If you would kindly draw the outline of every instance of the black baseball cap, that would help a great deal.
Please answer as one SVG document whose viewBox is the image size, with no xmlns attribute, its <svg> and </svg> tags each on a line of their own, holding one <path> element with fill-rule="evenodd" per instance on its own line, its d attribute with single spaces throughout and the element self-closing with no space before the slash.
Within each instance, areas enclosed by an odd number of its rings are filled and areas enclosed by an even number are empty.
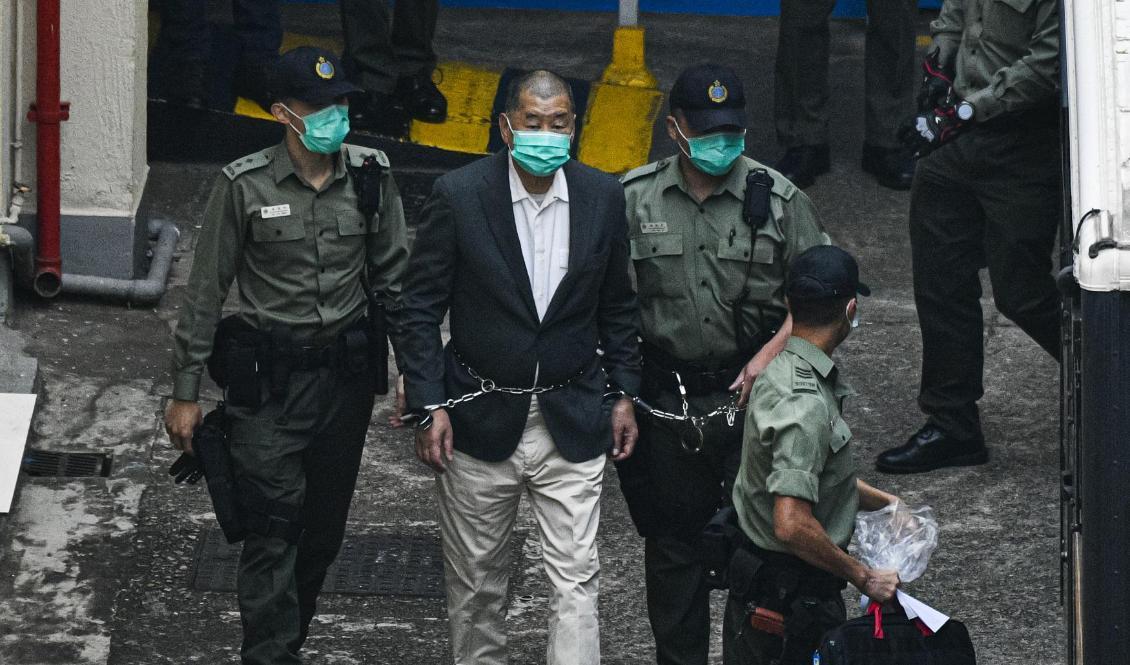
<svg viewBox="0 0 1130 665">
<path fill-rule="evenodd" d="M 840 248 L 829 245 L 811 247 L 792 261 L 789 270 L 787 293 L 790 300 L 814 300 L 830 298 L 849 298 L 857 295 L 869 296 L 871 292 L 868 286 L 859 281 L 859 274 L 857 262 L 849 253 Z"/>
<path fill-rule="evenodd" d="M 326 105 L 345 95 L 362 90 L 346 79 L 338 58 L 328 50 L 311 46 L 300 46 L 282 54 L 276 63 L 272 78 L 273 98 L 277 100 L 286 99 L 294 99 L 314 105 Z"/>
<path fill-rule="evenodd" d="M 734 70 L 727 66 L 710 63 L 704 63 L 687 67 L 680 73 L 671 90 L 669 100 L 671 110 L 681 109 L 689 126 L 696 131 L 705 131 L 717 127 L 730 125 L 745 128 L 747 123 L 745 109 L 746 103 L 743 84 Z"/>
</svg>

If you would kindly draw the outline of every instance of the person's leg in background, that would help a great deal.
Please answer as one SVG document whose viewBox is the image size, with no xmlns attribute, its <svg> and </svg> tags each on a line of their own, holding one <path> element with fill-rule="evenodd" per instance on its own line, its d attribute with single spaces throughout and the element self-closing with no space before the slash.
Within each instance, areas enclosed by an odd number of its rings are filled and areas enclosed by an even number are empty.
<svg viewBox="0 0 1130 665">
<path fill-rule="evenodd" d="M 434 83 L 433 76 L 437 64 L 433 43 L 438 12 L 438 0 L 398 0 L 395 4 L 391 40 L 398 67 L 397 95 L 412 117 L 423 122 L 440 123 L 447 118 L 447 102 Z"/>
<path fill-rule="evenodd" d="M 911 188 L 916 163 L 896 138 L 900 123 L 914 112 L 914 87 L 918 68 L 915 64 L 917 0 L 868 0 L 868 16 L 865 49 L 865 133 L 862 164 L 863 170 L 876 176 L 880 184 L 886 187 L 903 190 Z"/>
<path fill-rule="evenodd" d="M 235 31 L 240 43 L 240 56 L 234 78 L 234 88 L 237 95 L 254 101 L 265 109 L 271 104 L 270 76 L 282 44 L 281 0 L 233 0 L 232 7 Z"/>
<path fill-rule="evenodd" d="M 203 109 L 207 101 L 206 70 L 209 51 L 207 12 L 207 0 L 162 0 L 154 4 L 160 14 L 160 27 L 153 53 L 154 71 L 154 96 L 174 104 Z"/>
<path fill-rule="evenodd" d="M 399 69 L 391 38 L 392 24 L 387 0 L 340 0 L 340 6 L 344 44 L 343 62 L 350 80 L 365 91 L 350 97 L 350 123 L 352 128 L 395 137 L 407 136 L 410 119 L 407 110 L 395 95 Z"/>
<path fill-rule="evenodd" d="M 811 185 L 817 177 L 830 169 L 828 141 L 828 110 L 829 91 L 828 78 L 830 33 L 829 20 L 836 0 L 782 0 L 781 5 L 778 45 L 775 68 L 775 119 L 778 142 L 787 150 L 775 167 L 787 178 L 801 188 Z"/>
</svg>

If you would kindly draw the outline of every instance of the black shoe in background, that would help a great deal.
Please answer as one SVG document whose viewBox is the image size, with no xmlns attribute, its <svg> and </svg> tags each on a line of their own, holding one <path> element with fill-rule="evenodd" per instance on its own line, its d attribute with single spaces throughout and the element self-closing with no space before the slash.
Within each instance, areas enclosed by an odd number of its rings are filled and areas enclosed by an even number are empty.
<svg viewBox="0 0 1130 665">
<path fill-rule="evenodd" d="M 813 184 L 817 176 L 827 173 L 830 169 L 830 153 L 828 143 L 817 145 L 805 145 L 790 147 L 776 164 L 774 168 L 799 188 L 805 188 Z"/>
<path fill-rule="evenodd" d="M 407 111 L 398 99 L 392 95 L 378 92 L 363 92 L 350 96 L 349 116 L 351 129 L 394 138 L 402 138 L 408 135 L 410 118 Z"/>
<path fill-rule="evenodd" d="M 254 101 L 266 111 L 269 111 L 273 99 L 271 87 L 271 79 L 275 66 L 275 60 L 268 58 L 243 58 L 235 69 L 233 81 L 234 92 L 238 96 Z"/>
<path fill-rule="evenodd" d="M 885 187 L 897 190 L 906 190 L 910 188 L 913 180 L 916 164 L 915 159 L 903 148 L 886 148 L 865 144 L 863 146 L 862 170 L 877 177 L 879 184 Z"/>
<path fill-rule="evenodd" d="M 881 453 L 876 460 L 876 469 L 884 473 L 901 474 L 919 473 L 952 466 L 970 466 L 983 464 L 988 461 L 988 452 L 981 436 L 968 439 L 956 439 L 934 425 L 927 423 L 907 440 L 905 444 Z"/>
<path fill-rule="evenodd" d="M 432 79 L 432 71 L 428 70 L 409 76 L 399 77 L 394 94 L 402 104 L 412 118 L 429 123 L 441 123 L 445 121 L 447 116 L 447 100 L 439 90 Z"/>
</svg>

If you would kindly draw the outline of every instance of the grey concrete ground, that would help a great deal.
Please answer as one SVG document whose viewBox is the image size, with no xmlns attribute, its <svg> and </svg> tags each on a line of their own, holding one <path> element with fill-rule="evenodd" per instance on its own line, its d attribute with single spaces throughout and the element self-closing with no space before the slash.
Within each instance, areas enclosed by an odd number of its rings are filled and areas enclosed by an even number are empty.
<svg viewBox="0 0 1130 665">
<path fill-rule="evenodd" d="M 23 296 L 13 323 L 38 361 L 44 389 L 31 443 L 45 449 L 112 451 L 115 463 L 109 479 L 24 479 L 15 513 L 0 522 L 0 662 L 5 665 L 209 663 L 236 662 L 240 628 L 233 595 L 192 591 L 187 580 L 200 536 L 212 520 L 202 488 L 173 487 L 164 470 L 174 458 L 158 419 L 169 391 L 170 331 L 183 300 L 199 213 L 218 165 L 194 166 L 154 163 L 145 206 L 151 211 L 178 220 L 183 232 L 168 294 L 157 309 L 141 309 L 70 299 L 42 302 Z M 863 25 L 838 21 L 833 28 L 832 77 L 835 101 L 833 171 L 809 190 L 835 240 L 855 253 L 876 295 L 862 304 L 863 325 L 839 354 L 845 372 L 861 393 L 846 412 L 857 436 L 856 454 L 863 477 L 914 502 L 931 504 L 941 523 L 941 544 L 926 575 L 908 591 L 968 623 L 983 664 L 1063 663 L 1057 541 L 1057 366 L 986 302 L 986 395 L 981 405 L 993 460 L 988 466 L 897 478 L 875 473 L 869 464 L 878 450 L 899 443 L 921 423 L 915 402 L 920 344 L 911 291 L 905 194 L 882 189 L 858 171 L 861 138 Z M 609 58 L 612 15 L 453 10 L 442 12 L 436 44 L 441 57 L 494 66 L 547 64 L 570 75 L 596 79 Z M 447 625 L 441 600 L 327 594 L 305 655 L 310 664 L 444 663 Z M 775 20 L 645 15 L 651 68 L 666 88 L 682 66 L 706 57 L 738 67 L 746 82 L 755 122 L 749 137 L 750 155 L 769 161 L 776 156 L 770 121 Z M 383 425 L 387 402 L 377 407 L 351 519 L 351 532 L 437 532 L 430 474 L 414 460 L 409 435 Z M 610 466 L 600 536 L 602 563 L 602 651 L 606 663 L 645 663 L 654 660 L 644 604 L 642 553 Z M 531 515 L 524 507 L 518 528 L 509 624 L 514 663 L 537 663 L 544 653 L 546 594 Z M 295 10 L 287 19 L 303 31 L 332 28 L 332 7 Z M 658 132 L 652 156 L 667 155 L 673 148 Z"/>
</svg>

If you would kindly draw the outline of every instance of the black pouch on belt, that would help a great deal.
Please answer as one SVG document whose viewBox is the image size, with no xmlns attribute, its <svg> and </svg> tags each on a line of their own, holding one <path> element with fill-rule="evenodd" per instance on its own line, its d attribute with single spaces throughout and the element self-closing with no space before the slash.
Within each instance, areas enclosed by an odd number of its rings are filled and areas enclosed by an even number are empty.
<svg viewBox="0 0 1130 665">
<path fill-rule="evenodd" d="M 226 402 L 231 406 L 257 408 L 262 405 L 262 388 L 261 373 L 266 363 L 268 342 L 267 336 L 237 316 L 233 315 L 220 320 L 214 336 L 212 355 L 208 358 L 207 367 L 210 376 L 219 387 L 225 390 Z"/>
<path fill-rule="evenodd" d="M 370 371 L 370 358 L 369 337 L 364 324 L 346 330 L 338 337 L 336 353 L 340 372 L 350 376 L 357 376 Z"/>
<path fill-rule="evenodd" d="M 738 528 L 736 510 L 731 506 L 725 506 L 716 513 L 703 530 L 700 537 L 701 551 L 706 577 L 705 583 L 709 588 L 722 590 L 729 588 L 729 571 L 730 563 L 736 548 L 735 536 Z"/>
</svg>

